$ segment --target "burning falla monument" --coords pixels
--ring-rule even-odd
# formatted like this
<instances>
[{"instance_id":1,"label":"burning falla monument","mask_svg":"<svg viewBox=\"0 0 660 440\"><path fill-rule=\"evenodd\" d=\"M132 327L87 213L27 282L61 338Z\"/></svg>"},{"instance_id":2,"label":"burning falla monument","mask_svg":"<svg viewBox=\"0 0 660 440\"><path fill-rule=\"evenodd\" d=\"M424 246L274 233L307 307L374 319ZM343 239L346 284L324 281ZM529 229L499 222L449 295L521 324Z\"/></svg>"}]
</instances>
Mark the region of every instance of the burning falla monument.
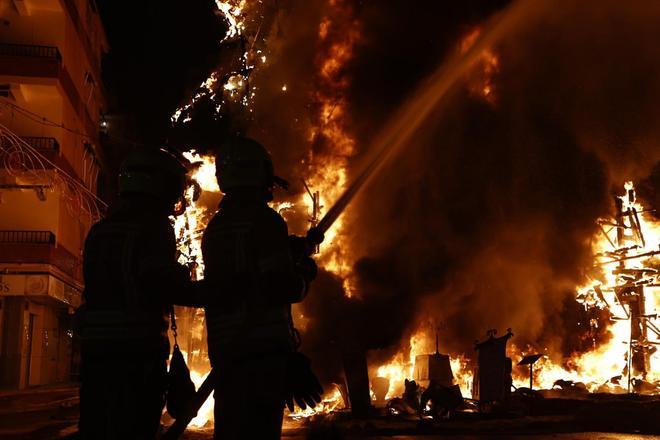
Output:
<instances>
[{"instance_id":1,"label":"burning falla monument","mask_svg":"<svg viewBox=\"0 0 660 440\"><path fill-rule=\"evenodd\" d=\"M592 319L590 325L594 331L600 326L609 326L612 338L608 345L612 347L615 340L622 347L610 353L605 353L603 361L613 361L618 368L611 370L612 377L621 376L626 379L627 392L631 391L635 385L643 382L657 380L656 374L658 353L657 346L660 342L660 329L657 324L660 277L657 257L660 253L659 230L658 225L647 220L648 211L638 201L633 182L626 182L624 194L614 197L614 217L597 220L600 232L593 245L595 257L593 278L587 285L579 289L577 299L587 309L597 309L605 311L605 319ZM618 354L618 359L612 358Z\"/></svg>"}]
</instances>

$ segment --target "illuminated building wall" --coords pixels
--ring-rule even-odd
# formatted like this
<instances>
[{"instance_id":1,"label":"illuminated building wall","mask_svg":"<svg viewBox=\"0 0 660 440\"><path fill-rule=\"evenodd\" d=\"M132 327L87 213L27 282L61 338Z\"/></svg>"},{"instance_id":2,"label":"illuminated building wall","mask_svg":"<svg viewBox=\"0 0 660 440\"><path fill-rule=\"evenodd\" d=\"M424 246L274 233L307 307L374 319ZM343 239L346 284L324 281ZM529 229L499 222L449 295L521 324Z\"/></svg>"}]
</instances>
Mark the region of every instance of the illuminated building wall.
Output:
<instances>
[{"instance_id":1,"label":"illuminated building wall","mask_svg":"<svg viewBox=\"0 0 660 440\"><path fill-rule=\"evenodd\" d=\"M80 195L61 184L64 173L95 195L103 160L99 145L99 133L104 105L103 87L101 83L101 58L108 48L105 34L93 0L8 0L0 2L0 123L37 151L0 155L0 323L0 388L18 388L67 381L76 370L71 328L72 313L80 303L83 285L82 272L82 248L86 234L96 218L81 202ZM48 158L48 162L27 160L35 156Z\"/></svg>"}]
</instances>

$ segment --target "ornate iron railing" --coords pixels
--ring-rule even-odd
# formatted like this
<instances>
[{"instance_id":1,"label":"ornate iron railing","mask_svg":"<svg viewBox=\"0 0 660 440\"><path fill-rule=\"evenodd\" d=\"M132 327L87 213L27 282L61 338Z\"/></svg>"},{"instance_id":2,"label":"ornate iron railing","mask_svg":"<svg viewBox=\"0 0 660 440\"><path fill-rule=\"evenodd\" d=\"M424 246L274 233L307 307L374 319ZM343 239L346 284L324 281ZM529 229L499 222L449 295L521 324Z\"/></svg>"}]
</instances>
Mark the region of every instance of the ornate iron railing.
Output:
<instances>
[{"instance_id":1,"label":"ornate iron railing","mask_svg":"<svg viewBox=\"0 0 660 440\"><path fill-rule=\"evenodd\" d=\"M106 204L80 181L73 177L51 160L46 153L19 136L0 123L0 171L21 180L21 188L29 187L41 190L37 194L39 198L45 200L44 188L56 188L66 203L67 208L75 215L84 214L92 224L98 221L107 208ZM44 141L44 145L55 145Z\"/></svg>"}]
</instances>

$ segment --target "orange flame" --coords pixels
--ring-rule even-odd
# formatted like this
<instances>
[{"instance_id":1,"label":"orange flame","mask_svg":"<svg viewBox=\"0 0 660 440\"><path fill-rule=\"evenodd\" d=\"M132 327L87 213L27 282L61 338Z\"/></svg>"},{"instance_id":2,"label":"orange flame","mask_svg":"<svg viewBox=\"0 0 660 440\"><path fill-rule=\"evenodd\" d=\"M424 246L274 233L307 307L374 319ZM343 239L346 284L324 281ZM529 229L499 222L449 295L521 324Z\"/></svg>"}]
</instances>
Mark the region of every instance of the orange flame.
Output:
<instances>
[{"instance_id":1,"label":"orange flame","mask_svg":"<svg viewBox=\"0 0 660 440\"><path fill-rule=\"evenodd\" d=\"M377 377L384 377L390 380L390 387L385 399L390 399L396 396L402 395L405 387L404 383L406 379L413 379L414 364L417 356L434 353L436 349L434 340L425 330L419 330L410 337L409 342L410 349L406 352L402 350L395 355L388 363L378 367L375 372ZM463 354L450 354L450 363L454 379L454 384L459 386L463 395L468 396L471 390L472 384L472 373L470 368L469 361Z\"/></svg>"},{"instance_id":2,"label":"orange flame","mask_svg":"<svg viewBox=\"0 0 660 440\"><path fill-rule=\"evenodd\" d=\"M626 316L631 316L630 307L620 300L614 287L626 282L622 269L645 270L649 277L638 282L644 283L645 310L650 320L660 312L660 278L657 268L660 264L654 252L660 251L660 225L638 201L628 195L635 189L631 181L625 184L626 194L620 197L623 212L637 211L641 233L634 231L632 219L624 221L623 241L614 246L618 228L613 220L601 219L600 224L610 225L609 229L603 228L594 238L592 242L596 273L590 282L576 289L576 300L587 308L594 307L608 310L613 319L607 324L610 338L587 352L573 355L559 363L548 351L529 346L522 349L511 343L510 351L514 366L527 354L541 353L546 355L534 364L533 381L535 389L553 389L556 381L561 380L583 383L587 390L619 393L626 392L629 374L633 374L630 363L631 321ZM403 393L405 379L413 378L414 361L418 354L431 354L434 350L433 340L421 330L410 337L408 352L401 350L387 363L375 368L375 375L390 379L390 389L387 395L388 399ZM462 354L453 354L450 360L455 382L459 385L464 396L471 394L472 378L468 359ZM644 379L652 383L660 381L660 352L652 349L649 358L649 368ZM527 369L514 369L514 386L519 387L529 387L529 374ZM639 343L655 344L659 338L652 340L654 332L650 330L648 340ZM623 255L631 258L627 260L616 261ZM624 253L614 252L617 248L627 249Z\"/></svg>"},{"instance_id":3,"label":"orange flame","mask_svg":"<svg viewBox=\"0 0 660 440\"><path fill-rule=\"evenodd\" d=\"M322 144L325 148L317 150L312 149L308 161L308 183L312 190L320 192L320 207L330 206L342 194L348 183L348 161L355 152L355 141L348 128L348 105L345 95L349 82L342 70L353 57L353 48L360 38L359 26L353 18L353 11L345 1L333 0L329 3L329 15L323 18L319 26L318 34L321 45L324 49L319 54L318 80L319 86L315 96L319 107L316 125L310 131L309 140L312 145ZM351 268L350 251L342 235L344 224L340 218L326 234L326 238L317 259L323 268L340 276L345 279L345 290L349 296L353 294L350 279ZM311 211L313 207L308 197L303 196L303 204Z\"/></svg>"},{"instance_id":4,"label":"orange flame","mask_svg":"<svg viewBox=\"0 0 660 440\"><path fill-rule=\"evenodd\" d=\"M535 379L539 387L552 388L555 381L561 379L584 383L590 391L602 389L612 392L624 392L630 372L630 349L631 335L630 306L621 300L615 287L627 282L625 270L646 270L649 275L637 283L645 284L644 291L646 315L657 315L660 310L660 289L658 285L658 259L652 253L659 250L660 238L660 225L637 200L629 197L630 192L635 190L632 182L626 182L625 187L626 193L619 197L624 214L629 209L638 212L639 225L643 240L633 226L638 221L631 217L624 221L622 240L617 243L617 231L622 227L615 220L603 219L598 222L604 227L592 240L592 251L595 257L596 275L587 284L578 287L576 300L586 308L597 308L607 310L611 317L607 330L611 338L587 353L573 355L563 366L555 364L547 358L539 362ZM650 367L645 379L650 382L659 381L660 354L657 350L649 355ZM617 261L622 256L628 256L628 260ZM524 384L526 379L519 378L518 384ZM628 249L622 253L616 249ZM642 343L654 343L649 341L638 341Z\"/></svg>"}]
</instances>

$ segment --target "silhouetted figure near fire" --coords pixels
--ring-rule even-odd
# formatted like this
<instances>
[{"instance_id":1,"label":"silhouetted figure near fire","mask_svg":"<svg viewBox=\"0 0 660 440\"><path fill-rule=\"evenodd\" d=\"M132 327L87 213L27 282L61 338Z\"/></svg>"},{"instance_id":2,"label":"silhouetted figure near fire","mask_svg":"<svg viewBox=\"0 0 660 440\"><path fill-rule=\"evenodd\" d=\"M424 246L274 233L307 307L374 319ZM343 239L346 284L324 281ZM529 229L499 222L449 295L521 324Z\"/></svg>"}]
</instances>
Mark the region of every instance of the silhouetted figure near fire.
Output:
<instances>
[{"instance_id":1,"label":"silhouetted figure near fire","mask_svg":"<svg viewBox=\"0 0 660 440\"><path fill-rule=\"evenodd\" d=\"M202 248L205 265L205 280L213 291L210 302L206 307L209 357L212 365L218 372L215 388L215 439L254 439L267 440L280 438L284 406L292 374L299 376L291 367L292 354L296 350L297 338L291 317L291 305L305 298L310 283L316 276L316 264L304 252L294 255L286 224L280 215L268 206L275 182L284 182L274 176L271 158L263 146L250 139L238 138L228 142L217 154L216 167L219 186L225 195L216 214L210 222L204 234Z\"/></svg>"},{"instance_id":2,"label":"silhouetted figure near fire","mask_svg":"<svg viewBox=\"0 0 660 440\"><path fill-rule=\"evenodd\" d=\"M141 148L133 151L122 165L119 178L120 200L107 217L93 226L86 240L84 254L85 302L79 313L82 351L80 402L80 431L82 439L154 439L157 433L164 404L167 381L166 361L169 355L168 326L167 314L173 303L181 305L195 305L194 291L198 286L191 282L188 269L176 263L176 248L174 232L168 218L173 213L175 204L183 196L186 169L174 156L163 150Z\"/></svg>"}]
</instances>

